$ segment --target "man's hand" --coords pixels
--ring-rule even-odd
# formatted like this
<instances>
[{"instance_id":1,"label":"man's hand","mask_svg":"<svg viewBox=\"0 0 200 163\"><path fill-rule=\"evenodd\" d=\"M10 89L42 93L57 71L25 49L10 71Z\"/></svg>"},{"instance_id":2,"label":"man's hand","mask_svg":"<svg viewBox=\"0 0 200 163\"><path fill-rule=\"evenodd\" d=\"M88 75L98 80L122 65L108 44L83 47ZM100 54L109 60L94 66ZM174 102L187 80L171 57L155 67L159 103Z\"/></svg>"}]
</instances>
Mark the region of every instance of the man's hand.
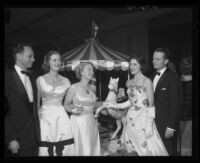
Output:
<instances>
[{"instance_id":1,"label":"man's hand","mask_svg":"<svg viewBox=\"0 0 200 163\"><path fill-rule=\"evenodd\" d=\"M165 134L165 138L167 139L173 137L174 133L174 130L170 129L167 128Z\"/></svg>"},{"instance_id":2,"label":"man's hand","mask_svg":"<svg viewBox=\"0 0 200 163\"><path fill-rule=\"evenodd\" d=\"M8 150L9 148L13 154L14 154L18 153L20 146L19 147L19 142L16 140L14 140L10 142L8 146Z\"/></svg>"}]
</instances>

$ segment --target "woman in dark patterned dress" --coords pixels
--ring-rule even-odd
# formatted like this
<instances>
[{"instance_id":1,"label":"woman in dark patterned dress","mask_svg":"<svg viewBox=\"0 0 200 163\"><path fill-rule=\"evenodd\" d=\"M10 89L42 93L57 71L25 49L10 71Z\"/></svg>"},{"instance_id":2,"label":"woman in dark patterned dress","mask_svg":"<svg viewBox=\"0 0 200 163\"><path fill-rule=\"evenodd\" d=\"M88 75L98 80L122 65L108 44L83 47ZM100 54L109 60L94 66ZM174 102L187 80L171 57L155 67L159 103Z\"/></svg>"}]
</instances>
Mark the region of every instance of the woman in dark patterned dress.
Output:
<instances>
[{"instance_id":1,"label":"woman in dark patterned dress","mask_svg":"<svg viewBox=\"0 0 200 163\"><path fill-rule=\"evenodd\" d=\"M181 78L184 98L183 103L183 110L179 127L180 133L178 144L178 150L182 156L191 156L192 154L192 57L187 57L182 59L180 64Z\"/></svg>"}]
</instances>

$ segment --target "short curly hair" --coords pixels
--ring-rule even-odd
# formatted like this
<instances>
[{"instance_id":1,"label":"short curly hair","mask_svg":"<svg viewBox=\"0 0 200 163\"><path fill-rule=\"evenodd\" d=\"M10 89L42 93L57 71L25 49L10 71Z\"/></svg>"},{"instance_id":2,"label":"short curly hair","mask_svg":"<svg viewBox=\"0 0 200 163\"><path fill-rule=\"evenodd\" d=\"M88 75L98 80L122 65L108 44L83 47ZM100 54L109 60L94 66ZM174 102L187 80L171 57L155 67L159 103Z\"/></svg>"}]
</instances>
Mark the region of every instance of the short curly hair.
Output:
<instances>
[{"instance_id":1,"label":"short curly hair","mask_svg":"<svg viewBox=\"0 0 200 163\"><path fill-rule=\"evenodd\" d=\"M81 75L82 77L81 73L83 72L85 66L89 64L93 67L93 71L95 71L93 64L89 62L81 62L76 69L75 72L77 79L81 80Z\"/></svg>"},{"instance_id":2,"label":"short curly hair","mask_svg":"<svg viewBox=\"0 0 200 163\"><path fill-rule=\"evenodd\" d=\"M46 73L50 71L50 63L49 65L50 57L54 54L59 54L57 55L61 56L59 52L54 50L52 50L48 52L44 57L44 61L41 67L44 72Z\"/></svg>"},{"instance_id":3,"label":"short curly hair","mask_svg":"<svg viewBox=\"0 0 200 163\"><path fill-rule=\"evenodd\" d=\"M182 75L191 75L192 73L192 57L190 56L191 57L186 57L181 60L179 67L180 71Z\"/></svg>"}]
</instances>

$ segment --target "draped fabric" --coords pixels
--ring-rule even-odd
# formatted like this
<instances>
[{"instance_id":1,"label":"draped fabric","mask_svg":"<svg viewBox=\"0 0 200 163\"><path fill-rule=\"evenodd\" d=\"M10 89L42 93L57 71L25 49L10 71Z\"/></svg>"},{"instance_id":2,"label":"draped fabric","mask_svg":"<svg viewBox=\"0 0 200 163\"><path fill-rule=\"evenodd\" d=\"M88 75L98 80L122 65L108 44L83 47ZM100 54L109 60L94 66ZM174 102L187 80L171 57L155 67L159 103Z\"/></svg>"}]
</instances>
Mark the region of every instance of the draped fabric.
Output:
<instances>
[{"instance_id":1,"label":"draped fabric","mask_svg":"<svg viewBox=\"0 0 200 163\"><path fill-rule=\"evenodd\" d=\"M71 115L70 117L72 125L72 130L74 138L75 145L75 149L78 156L100 156L101 154L100 141L99 132L97 127L97 123L95 119L93 111L94 107L94 102L96 101L96 97L93 93L86 96L84 96L84 97L78 94L74 96L73 100L73 104L77 106L81 106L84 107L84 111L79 115Z\"/></svg>"}]
</instances>

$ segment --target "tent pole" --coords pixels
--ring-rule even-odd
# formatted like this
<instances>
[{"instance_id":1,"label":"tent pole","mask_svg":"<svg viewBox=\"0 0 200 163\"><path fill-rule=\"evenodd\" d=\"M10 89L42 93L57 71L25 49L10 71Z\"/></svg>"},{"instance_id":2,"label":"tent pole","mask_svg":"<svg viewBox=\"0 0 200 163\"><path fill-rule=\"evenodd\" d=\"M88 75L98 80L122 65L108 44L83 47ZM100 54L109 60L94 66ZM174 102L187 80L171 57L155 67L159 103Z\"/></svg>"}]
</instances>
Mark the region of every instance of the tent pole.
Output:
<instances>
[{"instance_id":1,"label":"tent pole","mask_svg":"<svg viewBox=\"0 0 200 163\"><path fill-rule=\"evenodd\" d=\"M92 31L91 29L92 35L92 39L93 37L93 25L94 27L93 23L93 19L92 21Z\"/></svg>"},{"instance_id":2,"label":"tent pole","mask_svg":"<svg viewBox=\"0 0 200 163\"><path fill-rule=\"evenodd\" d=\"M129 69L128 70L128 80L130 80Z\"/></svg>"},{"instance_id":3,"label":"tent pole","mask_svg":"<svg viewBox=\"0 0 200 163\"><path fill-rule=\"evenodd\" d=\"M101 71L99 71L99 83L100 95L100 102L102 100L101 97Z\"/></svg>"}]
</instances>

